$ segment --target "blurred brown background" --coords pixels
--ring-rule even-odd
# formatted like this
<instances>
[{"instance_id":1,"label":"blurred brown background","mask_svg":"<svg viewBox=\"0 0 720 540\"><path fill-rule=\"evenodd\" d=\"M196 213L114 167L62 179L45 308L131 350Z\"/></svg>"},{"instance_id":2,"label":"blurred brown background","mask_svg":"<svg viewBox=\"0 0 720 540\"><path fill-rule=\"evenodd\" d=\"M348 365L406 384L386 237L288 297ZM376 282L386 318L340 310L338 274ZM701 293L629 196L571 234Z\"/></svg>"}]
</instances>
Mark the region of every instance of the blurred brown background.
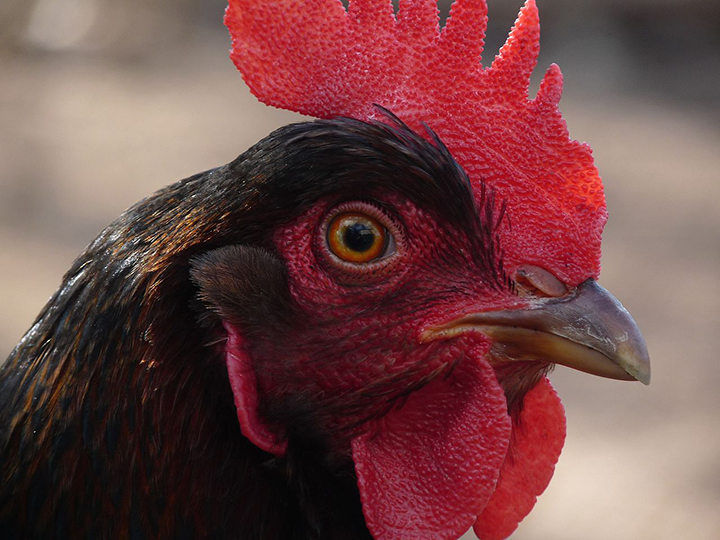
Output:
<instances>
[{"instance_id":1,"label":"blurred brown background","mask_svg":"<svg viewBox=\"0 0 720 540\"><path fill-rule=\"evenodd\" d=\"M602 283L622 300L644 331L654 361L652 386L606 381L560 368L551 376L568 410L568 440L551 486L513 538L568 540L714 540L720 537L720 243L720 2L704 0L539 0L543 33L538 75L553 61L560 64L567 79L562 107L573 137L590 142L606 185L610 219L605 232ZM227 56L229 41L221 24L225 0L1 0L0 5L0 358L4 358L33 320L76 255L109 222L132 203L161 186L228 161L275 128L301 117L264 107L251 97ZM493 57L511 26L522 0L491 0L487 60Z\"/></svg>"}]
</instances>

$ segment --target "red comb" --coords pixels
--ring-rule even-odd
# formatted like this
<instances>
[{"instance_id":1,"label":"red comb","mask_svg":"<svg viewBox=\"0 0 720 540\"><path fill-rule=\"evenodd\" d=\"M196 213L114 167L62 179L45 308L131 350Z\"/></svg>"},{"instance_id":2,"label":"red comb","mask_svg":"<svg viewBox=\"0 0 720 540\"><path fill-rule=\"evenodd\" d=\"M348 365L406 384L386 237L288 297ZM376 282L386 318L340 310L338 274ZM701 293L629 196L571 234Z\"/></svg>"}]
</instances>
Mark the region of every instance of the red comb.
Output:
<instances>
[{"instance_id":1,"label":"red comb","mask_svg":"<svg viewBox=\"0 0 720 540\"><path fill-rule=\"evenodd\" d=\"M440 31L436 0L402 0L396 17L390 0L350 0L347 12L339 0L277 0L270 2L231 0L225 18L233 40L232 58L253 93L264 103L321 118L345 116L366 120L382 116L374 104L383 105L415 129L424 121L438 134L475 183L482 181L493 187L506 204L511 227L500 228L501 241L505 254L505 266L510 272L519 264L528 263L546 267L571 286L599 273L601 234L606 218L603 189L589 146L570 139L558 106L562 90L562 76L557 65L550 66L534 99L528 97L529 80L539 53L539 20L535 0L527 0L507 41L490 67L484 69L480 62L487 19L485 0L455 0L445 28Z\"/></svg>"}]
</instances>

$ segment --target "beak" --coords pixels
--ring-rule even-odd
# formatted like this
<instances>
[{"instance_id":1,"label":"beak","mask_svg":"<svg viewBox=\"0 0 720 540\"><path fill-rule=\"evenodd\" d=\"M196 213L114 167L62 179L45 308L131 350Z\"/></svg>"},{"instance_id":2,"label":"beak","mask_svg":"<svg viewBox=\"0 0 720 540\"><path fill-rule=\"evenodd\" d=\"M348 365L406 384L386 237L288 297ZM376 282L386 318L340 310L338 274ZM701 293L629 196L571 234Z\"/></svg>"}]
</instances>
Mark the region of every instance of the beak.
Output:
<instances>
[{"instance_id":1,"label":"beak","mask_svg":"<svg viewBox=\"0 0 720 540\"><path fill-rule=\"evenodd\" d=\"M592 279L588 279L569 294L560 298L545 298L533 300L530 306L519 309L472 313L426 331L422 337L423 341L452 338L469 331L481 332L492 339L491 357L493 361L536 361L560 364L592 374L604 377L623 380L637 380L647 385L650 381L650 363L646 344L633 318L616 298Z\"/></svg>"}]
</instances>

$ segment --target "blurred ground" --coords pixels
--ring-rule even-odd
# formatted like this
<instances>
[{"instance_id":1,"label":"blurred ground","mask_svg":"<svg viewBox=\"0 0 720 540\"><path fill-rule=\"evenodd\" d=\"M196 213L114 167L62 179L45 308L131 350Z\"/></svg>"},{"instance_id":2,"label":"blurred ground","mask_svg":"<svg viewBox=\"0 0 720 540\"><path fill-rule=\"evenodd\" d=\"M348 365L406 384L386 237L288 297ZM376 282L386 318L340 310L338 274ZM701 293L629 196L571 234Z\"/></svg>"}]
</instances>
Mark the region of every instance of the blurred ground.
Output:
<instances>
[{"instance_id":1,"label":"blurred ground","mask_svg":"<svg viewBox=\"0 0 720 540\"><path fill-rule=\"evenodd\" d=\"M567 84L562 107L573 137L590 142L606 185L610 220L605 232L602 284L619 297L643 329L652 357L652 386L601 380L559 368L552 376L568 412L568 440L552 484L513 538L520 540L715 540L720 533L720 324L720 8L711 2L672 0L597 1L539 0L543 25L543 49L538 72L554 61L562 66ZM160 187L191 174L227 162L275 128L300 117L264 107L250 96L227 56L228 42L221 25L223 1L128 1L124 13L110 0L27 1L6 0L0 7L0 358L4 358L28 327L76 255L110 221L132 203ZM497 1L490 4L491 27L485 56L491 59L513 20L521 0Z\"/></svg>"}]
</instances>

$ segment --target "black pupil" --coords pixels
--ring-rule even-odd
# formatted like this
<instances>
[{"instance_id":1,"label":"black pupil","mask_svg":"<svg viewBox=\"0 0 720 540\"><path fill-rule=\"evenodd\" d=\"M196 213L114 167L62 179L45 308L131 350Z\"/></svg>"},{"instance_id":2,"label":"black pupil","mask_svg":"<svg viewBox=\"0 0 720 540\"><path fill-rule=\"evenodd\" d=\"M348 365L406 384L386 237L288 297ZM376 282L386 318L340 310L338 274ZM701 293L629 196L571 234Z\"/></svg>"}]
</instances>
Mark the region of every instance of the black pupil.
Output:
<instances>
[{"instance_id":1,"label":"black pupil","mask_svg":"<svg viewBox=\"0 0 720 540\"><path fill-rule=\"evenodd\" d=\"M348 248L356 252L364 252L370 249L373 245L375 241L375 231L364 223L356 222L346 227L344 234L344 240Z\"/></svg>"}]
</instances>

